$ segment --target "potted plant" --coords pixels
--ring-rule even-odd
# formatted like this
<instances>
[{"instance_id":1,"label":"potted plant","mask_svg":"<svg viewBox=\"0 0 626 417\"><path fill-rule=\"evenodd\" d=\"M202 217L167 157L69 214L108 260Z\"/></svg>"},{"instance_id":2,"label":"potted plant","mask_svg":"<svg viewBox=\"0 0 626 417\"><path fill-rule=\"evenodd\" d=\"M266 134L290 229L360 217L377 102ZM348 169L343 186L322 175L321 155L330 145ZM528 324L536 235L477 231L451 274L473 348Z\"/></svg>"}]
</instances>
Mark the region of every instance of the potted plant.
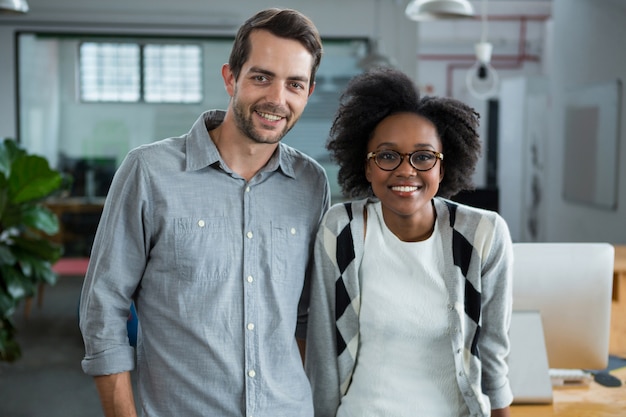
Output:
<instances>
[{"instance_id":1,"label":"potted plant","mask_svg":"<svg viewBox=\"0 0 626 417\"><path fill-rule=\"evenodd\" d=\"M20 302L35 295L40 284L55 284L57 277L51 266L62 256L63 246L51 240L51 236L59 231L58 217L43 205L44 199L62 189L65 183L63 174L51 168L45 158L30 154L12 139L0 140L0 361L15 361L21 357L21 349L15 338L16 330L12 317Z\"/></svg>"}]
</instances>

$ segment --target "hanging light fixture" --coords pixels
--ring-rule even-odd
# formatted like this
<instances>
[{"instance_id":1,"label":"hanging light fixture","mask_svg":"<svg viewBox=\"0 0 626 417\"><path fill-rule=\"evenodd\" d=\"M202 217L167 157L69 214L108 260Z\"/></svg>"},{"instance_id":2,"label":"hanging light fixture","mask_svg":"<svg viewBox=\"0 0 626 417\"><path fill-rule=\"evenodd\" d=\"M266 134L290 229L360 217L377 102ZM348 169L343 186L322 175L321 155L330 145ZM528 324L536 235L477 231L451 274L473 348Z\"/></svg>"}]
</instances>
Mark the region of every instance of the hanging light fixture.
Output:
<instances>
[{"instance_id":1,"label":"hanging light fixture","mask_svg":"<svg viewBox=\"0 0 626 417\"><path fill-rule=\"evenodd\" d=\"M380 14L380 0L376 0L376 7L377 9L374 14L374 38L369 40L369 46L367 55L358 62L358 66L365 71L378 67L394 67L395 65L392 59L382 54L379 50L380 26L379 18Z\"/></svg>"},{"instance_id":2,"label":"hanging light fixture","mask_svg":"<svg viewBox=\"0 0 626 417\"><path fill-rule=\"evenodd\" d=\"M475 44L475 48L476 62L469 70L466 76L466 85L471 95L480 99L486 99L496 94L498 87L498 77L497 73L491 64L491 60L493 45L487 41L487 0L482 0L482 30L481 41Z\"/></svg>"},{"instance_id":3,"label":"hanging light fixture","mask_svg":"<svg viewBox=\"0 0 626 417\"><path fill-rule=\"evenodd\" d=\"M393 67L395 66L391 59L384 55L379 52L378 39L369 39L370 45L368 54L358 62L358 65L361 69L366 70L372 69L378 67Z\"/></svg>"},{"instance_id":4,"label":"hanging light fixture","mask_svg":"<svg viewBox=\"0 0 626 417\"><path fill-rule=\"evenodd\" d=\"M22 13L24 14L29 11L29 7L26 0L0 0L0 14L9 13L18 14Z\"/></svg>"},{"instance_id":5,"label":"hanging light fixture","mask_svg":"<svg viewBox=\"0 0 626 417\"><path fill-rule=\"evenodd\" d=\"M423 21L447 19L471 18L475 16L474 8L468 0L412 0L407 6L405 10L405 15L410 19L416 21Z\"/></svg>"}]
</instances>

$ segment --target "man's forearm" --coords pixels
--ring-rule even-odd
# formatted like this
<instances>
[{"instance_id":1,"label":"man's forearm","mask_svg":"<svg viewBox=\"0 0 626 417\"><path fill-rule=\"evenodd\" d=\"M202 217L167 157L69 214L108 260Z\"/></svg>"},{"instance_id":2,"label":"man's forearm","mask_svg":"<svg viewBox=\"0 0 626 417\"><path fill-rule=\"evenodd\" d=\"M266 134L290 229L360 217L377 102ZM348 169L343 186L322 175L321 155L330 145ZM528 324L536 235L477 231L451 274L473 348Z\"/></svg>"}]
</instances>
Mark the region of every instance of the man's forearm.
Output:
<instances>
[{"instance_id":1,"label":"man's forearm","mask_svg":"<svg viewBox=\"0 0 626 417\"><path fill-rule=\"evenodd\" d=\"M94 377L105 417L137 417L130 375L130 371L121 373Z\"/></svg>"}]
</instances>

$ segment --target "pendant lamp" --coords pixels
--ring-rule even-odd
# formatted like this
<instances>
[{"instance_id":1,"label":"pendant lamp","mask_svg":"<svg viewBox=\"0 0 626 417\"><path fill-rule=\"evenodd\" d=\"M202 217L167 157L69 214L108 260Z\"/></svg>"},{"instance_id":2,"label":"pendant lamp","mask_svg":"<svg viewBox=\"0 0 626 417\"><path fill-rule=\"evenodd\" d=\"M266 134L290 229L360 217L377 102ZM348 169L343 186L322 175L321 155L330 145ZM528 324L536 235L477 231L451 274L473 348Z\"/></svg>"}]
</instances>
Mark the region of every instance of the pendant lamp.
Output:
<instances>
[{"instance_id":1,"label":"pendant lamp","mask_svg":"<svg viewBox=\"0 0 626 417\"><path fill-rule=\"evenodd\" d=\"M476 60L475 64L471 67L466 75L466 85L471 95L479 99L486 99L495 96L498 90L498 74L491 64L493 45L487 41L487 0L482 0L482 30L481 41L475 44L475 50Z\"/></svg>"},{"instance_id":2,"label":"pendant lamp","mask_svg":"<svg viewBox=\"0 0 626 417\"><path fill-rule=\"evenodd\" d=\"M29 7L26 0L0 0L0 14L24 14L29 11Z\"/></svg>"},{"instance_id":3,"label":"pendant lamp","mask_svg":"<svg viewBox=\"0 0 626 417\"><path fill-rule=\"evenodd\" d=\"M410 19L416 21L424 21L448 19L454 19L471 18L475 16L474 8L468 0L412 0L407 6L405 10L405 15Z\"/></svg>"},{"instance_id":4,"label":"pendant lamp","mask_svg":"<svg viewBox=\"0 0 626 417\"><path fill-rule=\"evenodd\" d=\"M380 0L376 0L376 9L374 16L374 35L373 39L370 39L370 47L367 55L358 62L358 66L365 71L378 67L395 67L395 62L391 58L385 55L380 52L380 24L379 20L380 12Z\"/></svg>"}]
</instances>

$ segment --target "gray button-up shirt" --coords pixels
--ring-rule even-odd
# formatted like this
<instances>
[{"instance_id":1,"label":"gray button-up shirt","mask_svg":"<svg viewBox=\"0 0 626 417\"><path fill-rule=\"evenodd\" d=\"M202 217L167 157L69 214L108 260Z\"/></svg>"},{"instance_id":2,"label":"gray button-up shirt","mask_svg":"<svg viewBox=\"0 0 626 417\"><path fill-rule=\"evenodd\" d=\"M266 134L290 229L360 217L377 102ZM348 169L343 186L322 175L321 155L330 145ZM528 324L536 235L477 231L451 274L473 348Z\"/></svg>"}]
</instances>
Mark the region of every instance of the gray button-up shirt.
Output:
<instances>
[{"instance_id":1,"label":"gray button-up shirt","mask_svg":"<svg viewBox=\"0 0 626 417\"><path fill-rule=\"evenodd\" d=\"M222 160L207 132L223 121L223 111L211 111L202 115L188 134L142 146L130 152L117 172L107 198L93 248L81 299L80 320L86 351L82 366L88 375L111 374L134 369L135 355L127 340L126 325L131 300L135 301L140 327L136 356L139 396L144 415L152 417L195 416L308 417L313 416L309 383L304 373L295 338L299 304L315 233L329 202L329 187L323 168L312 159L281 143L266 167L248 182L230 170Z\"/></svg>"}]
</instances>

